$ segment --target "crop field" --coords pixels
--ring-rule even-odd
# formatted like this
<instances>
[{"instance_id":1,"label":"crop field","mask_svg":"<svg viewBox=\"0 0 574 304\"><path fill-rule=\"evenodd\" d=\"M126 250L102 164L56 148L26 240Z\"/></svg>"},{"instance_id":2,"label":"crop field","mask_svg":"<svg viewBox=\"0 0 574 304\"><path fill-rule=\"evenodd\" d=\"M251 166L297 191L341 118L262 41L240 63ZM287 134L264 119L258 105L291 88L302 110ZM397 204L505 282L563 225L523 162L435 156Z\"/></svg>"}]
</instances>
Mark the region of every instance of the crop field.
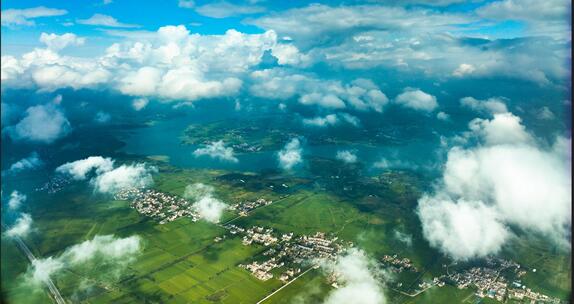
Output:
<instances>
[{"instance_id":1,"label":"crop field","mask_svg":"<svg viewBox=\"0 0 574 304\"><path fill-rule=\"evenodd\" d=\"M238 265L251 261L266 249L261 245L241 245L241 238L229 235L221 225L183 218L162 225L130 208L129 203L94 194L86 185L72 184L57 194L31 193L31 200L39 202L32 210L37 231L24 240L36 256L42 258L59 256L69 247L100 235L112 234L119 237L138 235L142 241L142 250L127 264L102 264L97 261L68 269L54 276L53 280L66 298L85 303L256 303L284 285L275 277L266 281L259 280ZM364 188L362 193L356 193L357 200L331 191L316 191L316 187L307 180L275 175L235 174L213 170L178 170L159 164L160 173L156 175L154 189L182 196L187 185L199 182L215 186L217 197L228 203L264 198L274 200L272 204L252 210L247 217L238 217L236 213L228 211L222 217L221 224L231 223L243 227L261 226L273 228L279 233L293 232L298 235L323 232L351 242L377 260L385 254L396 254L410 258L421 274L395 277L403 282L402 291L410 292L423 280L428 281L444 272L449 260L429 246L422 236L413 209L405 207L412 203L398 204L383 197L370 197L371 188ZM562 251L546 247L545 241L528 241L537 247L536 254L520 242L510 249L525 267L544 269L536 273L530 271L523 281L555 296L566 297L570 278L562 269L569 269L571 261ZM31 303L45 303L48 295L40 289L31 295L24 282L29 264L11 241L2 238L2 254L11 259L3 259L3 265L10 261L9 271L3 271L4 296L14 300L24 297ZM297 301L321 302L332 289L320 270L312 270L272 296L264 303L290 303ZM434 287L413 298L387 287L386 296L392 303L440 303L454 299L464 303L477 303L477 298L471 289L460 290L451 286ZM410 191L403 176L398 174L394 179L393 192ZM411 240L409 246L397 239L396 232L407 233ZM213 241L217 237L224 237L218 242Z\"/></svg>"}]
</instances>

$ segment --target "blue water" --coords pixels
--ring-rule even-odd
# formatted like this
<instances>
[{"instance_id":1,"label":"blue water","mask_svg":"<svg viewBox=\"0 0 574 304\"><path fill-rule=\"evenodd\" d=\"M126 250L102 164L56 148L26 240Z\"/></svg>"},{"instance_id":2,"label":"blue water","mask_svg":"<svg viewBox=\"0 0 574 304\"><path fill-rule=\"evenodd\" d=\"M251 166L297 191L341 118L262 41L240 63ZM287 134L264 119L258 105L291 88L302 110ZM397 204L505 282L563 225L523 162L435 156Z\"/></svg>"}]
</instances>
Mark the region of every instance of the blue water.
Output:
<instances>
[{"instance_id":1,"label":"blue water","mask_svg":"<svg viewBox=\"0 0 574 304\"><path fill-rule=\"evenodd\" d=\"M199 122L196 117L186 116L175 119L159 121L153 125L131 131L124 139L126 145L120 150L125 153L149 156L154 155L163 155L169 157L169 163L177 167L188 168L222 169L235 171L252 172L278 168L277 151L269 151L253 153L236 153L237 163L227 162L205 156L196 157L192 153L200 146L194 145L185 145L181 143L181 136L188 125ZM428 169L436 159L432 149L438 142L412 141L402 146L371 146L359 144L355 145L323 145L317 146L303 145L303 160L315 156L334 159L338 150L350 150L354 151L360 162L364 164L366 173L377 173L383 169L374 167L374 164L383 158L387 159L391 168ZM300 167L295 173L302 173Z\"/></svg>"}]
</instances>

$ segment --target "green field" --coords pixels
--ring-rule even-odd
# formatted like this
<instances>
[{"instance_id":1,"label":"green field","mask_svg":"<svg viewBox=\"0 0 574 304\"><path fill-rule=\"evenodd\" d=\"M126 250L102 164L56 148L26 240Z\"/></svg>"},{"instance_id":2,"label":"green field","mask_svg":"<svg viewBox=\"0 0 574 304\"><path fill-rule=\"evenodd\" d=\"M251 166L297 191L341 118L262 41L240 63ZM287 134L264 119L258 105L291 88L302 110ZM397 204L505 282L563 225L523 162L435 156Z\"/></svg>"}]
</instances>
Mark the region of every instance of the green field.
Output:
<instances>
[{"instance_id":1,"label":"green field","mask_svg":"<svg viewBox=\"0 0 574 304\"><path fill-rule=\"evenodd\" d=\"M136 235L142 237L143 249L126 265L91 263L68 269L55 275L53 279L65 297L87 303L256 303L283 285L276 277L264 282L259 280L238 265L252 260L264 251L264 246L243 246L239 237L233 237L220 225L184 218L162 225L140 215L125 202L94 194L88 186L78 183L57 194L33 193L30 199L41 203L29 210L34 218L37 231L24 240L37 257L58 256L68 247L99 235L112 234L121 237ZM361 190L351 196L335 191L321 191L322 187L331 187L329 179L319 179L320 186L307 180L275 175L235 174L212 170L181 170L159 163L160 172L155 178L154 189L182 196L186 185L199 182L212 185L216 188L216 196L229 203L258 198L272 199L274 203L254 210L246 217L238 217L234 212L226 212L222 219L222 224L231 223L244 227L261 226L274 228L279 233L311 234L320 231L352 243L377 260L384 254L397 254L411 259L420 272L394 277L404 283L402 290L410 290L419 283L444 273L444 265L451 262L427 244L422 237L410 197L401 193L416 190L420 185L405 173L388 174L363 181ZM507 254L526 267L541 269L536 273L529 272L524 282L540 291L564 298L570 294L570 260L562 251L549 250L543 242L529 241L524 243L517 242ZM17 303L25 296L28 303L46 303L48 294L40 288L32 288L23 283L28 263L10 240L2 238L3 266L2 276L4 297ZM312 270L268 299L265 303L321 302L331 290L320 270ZM444 303L451 302L476 303L478 299L470 289L461 290L448 285L442 288L434 287L413 298L386 288L386 297L393 303ZM384 183L392 184L395 200L383 195L369 196L379 187L385 187ZM397 230L411 235L413 245L407 246L394 236ZM222 242L214 243L214 237L228 235ZM289 189L268 186L288 183ZM526 244L535 244L533 248Z\"/></svg>"}]
</instances>

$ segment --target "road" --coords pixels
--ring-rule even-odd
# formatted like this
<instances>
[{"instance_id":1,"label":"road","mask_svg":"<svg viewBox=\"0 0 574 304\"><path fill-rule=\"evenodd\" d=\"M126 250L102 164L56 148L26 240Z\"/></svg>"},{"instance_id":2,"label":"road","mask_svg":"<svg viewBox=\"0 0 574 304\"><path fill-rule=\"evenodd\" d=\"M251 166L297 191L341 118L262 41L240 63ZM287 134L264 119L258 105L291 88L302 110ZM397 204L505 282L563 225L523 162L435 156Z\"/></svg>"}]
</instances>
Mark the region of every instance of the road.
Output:
<instances>
[{"instance_id":1,"label":"road","mask_svg":"<svg viewBox=\"0 0 574 304\"><path fill-rule=\"evenodd\" d=\"M293 282L298 279L302 276L308 272L313 269L313 266L302 273L298 276L293 279L275 291L268 295L264 298L255 304L259 304L262 303L284 288L291 284Z\"/></svg>"},{"instance_id":2,"label":"road","mask_svg":"<svg viewBox=\"0 0 574 304\"><path fill-rule=\"evenodd\" d=\"M48 280L45 282L52 296L52 299L58 304L66 304L66 302L53 282L49 277ZM37 259L20 237L16 236L11 237L16 243L18 246L24 253L30 262L31 263L32 263ZM6 225L3 225L5 229L6 229Z\"/></svg>"}]
</instances>

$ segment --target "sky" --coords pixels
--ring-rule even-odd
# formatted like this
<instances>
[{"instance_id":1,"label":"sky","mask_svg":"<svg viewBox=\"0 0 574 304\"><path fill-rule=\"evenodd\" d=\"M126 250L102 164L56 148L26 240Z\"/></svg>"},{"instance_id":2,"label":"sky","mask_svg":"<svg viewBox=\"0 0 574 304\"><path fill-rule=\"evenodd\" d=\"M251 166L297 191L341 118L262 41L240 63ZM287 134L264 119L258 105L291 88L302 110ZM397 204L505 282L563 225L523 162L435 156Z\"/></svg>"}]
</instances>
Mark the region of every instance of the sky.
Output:
<instances>
[{"instance_id":1,"label":"sky","mask_svg":"<svg viewBox=\"0 0 574 304\"><path fill-rule=\"evenodd\" d=\"M31 90L50 98L27 107L2 99L2 137L49 146L76 128L62 108L62 90L108 92L129 98L134 114L156 103L181 108L201 101L232 100L238 109L245 100L276 102L280 110L313 109L301 122L310 128L328 128L341 124L362 128L361 114L369 113L380 119L390 107L419 114L416 119L437 126L465 119L457 136L438 135L446 158L434 189L419 199L417 211L428 243L454 258L463 260L495 253L512 237L514 227L542 234L567 247L571 217L571 179L565 169L571 163L571 134L566 130L554 130L549 139L540 139L531 128L571 119L558 111L571 104L571 2L567 0L533 0L461 1L457 0L335 1L157 1L116 0L94 1L49 1L7 0L2 2L2 46L1 69L2 91ZM110 182L125 181L125 172L142 176L142 183L148 184L148 172L144 166L110 168L94 181L105 192ZM303 141L293 137L278 154L281 168L287 170L302 162ZM236 162L232 152L222 141L198 150L199 155L216 155L219 159ZM16 171L40 162L33 153L14 167ZM104 124L111 119L109 113L97 112L94 121ZM529 99L529 92L541 101L534 108L519 98ZM472 119L456 116L462 109L472 113ZM342 153L340 159L356 162L354 155ZM456 108L443 101L456 95ZM537 121L527 125L528 112ZM526 94L513 94L524 89Z\"/></svg>"}]
</instances>

